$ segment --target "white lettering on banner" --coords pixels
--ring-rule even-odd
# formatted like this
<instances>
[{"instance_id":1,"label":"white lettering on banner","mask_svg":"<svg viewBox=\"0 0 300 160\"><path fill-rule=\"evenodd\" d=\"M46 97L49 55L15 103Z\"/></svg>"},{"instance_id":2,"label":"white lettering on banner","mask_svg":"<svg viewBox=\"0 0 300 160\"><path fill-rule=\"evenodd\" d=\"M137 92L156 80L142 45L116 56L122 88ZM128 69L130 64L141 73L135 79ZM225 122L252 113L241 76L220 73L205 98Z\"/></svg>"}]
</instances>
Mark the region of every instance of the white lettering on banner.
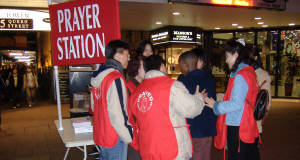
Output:
<instances>
[{"instance_id":1,"label":"white lettering on banner","mask_svg":"<svg viewBox=\"0 0 300 160\"><path fill-rule=\"evenodd\" d=\"M88 5L81 7L74 7L73 10L73 14L71 14L71 10L67 8L62 10L57 10L57 17L59 33L63 32L62 29L62 25L66 26L65 27L65 32L71 32L76 30L80 31L81 30L88 29L101 28L101 25L99 19L100 10L98 4L91 4L93 5Z\"/></svg>"},{"instance_id":2,"label":"white lettering on banner","mask_svg":"<svg viewBox=\"0 0 300 160\"><path fill-rule=\"evenodd\" d=\"M58 59L61 60L63 59L63 50L60 44L61 42L61 38L58 38L57 41L57 46L60 53L60 55L58 55Z\"/></svg>"},{"instance_id":3,"label":"white lettering on banner","mask_svg":"<svg viewBox=\"0 0 300 160\"><path fill-rule=\"evenodd\" d=\"M104 56L105 51L105 36L103 32L102 34L102 38L98 33L92 34L90 33L85 36L83 35L78 35L66 37L61 37L57 38L57 47L60 53L58 55L58 60L69 59L76 59L81 57L84 58L87 56L89 58L94 58L96 54L96 57L100 57L100 51L102 52L102 56ZM75 41L75 46L74 43L74 39ZM81 49L81 54L80 51L80 47ZM80 43L79 45L79 41L80 39Z\"/></svg>"}]
</instances>

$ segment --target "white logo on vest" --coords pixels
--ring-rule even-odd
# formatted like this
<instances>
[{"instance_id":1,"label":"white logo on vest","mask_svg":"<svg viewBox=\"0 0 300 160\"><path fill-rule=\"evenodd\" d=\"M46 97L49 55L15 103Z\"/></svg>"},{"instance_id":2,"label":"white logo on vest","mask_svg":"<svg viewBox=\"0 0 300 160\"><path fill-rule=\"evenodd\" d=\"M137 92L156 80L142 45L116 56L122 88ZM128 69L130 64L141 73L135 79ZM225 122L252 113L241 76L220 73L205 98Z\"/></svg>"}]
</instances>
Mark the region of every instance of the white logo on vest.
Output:
<instances>
[{"instance_id":1,"label":"white logo on vest","mask_svg":"<svg viewBox=\"0 0 300 160\"><path fill-rule=\"evenodd\" d=\"M153 97L151 93L147 91L144 91L140 94L139 94L137 102L137 104L139 111L144 112L144 113L150 110L152 106L153 102Z\"/></svg>"}]
</instances>

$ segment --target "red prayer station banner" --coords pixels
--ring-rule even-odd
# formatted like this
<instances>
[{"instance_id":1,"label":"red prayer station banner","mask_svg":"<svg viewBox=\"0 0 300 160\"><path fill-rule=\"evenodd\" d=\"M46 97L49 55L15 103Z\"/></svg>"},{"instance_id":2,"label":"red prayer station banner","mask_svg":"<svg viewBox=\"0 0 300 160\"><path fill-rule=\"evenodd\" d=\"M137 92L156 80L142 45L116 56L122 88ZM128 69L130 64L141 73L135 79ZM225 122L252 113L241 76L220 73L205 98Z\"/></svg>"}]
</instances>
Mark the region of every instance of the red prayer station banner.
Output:
<instances>
[{"instance_id":1,"label":"red prayer station banner","mask_svg":"<svg viewBox=\"0 0 300 160\"><path fill-rule=\"evenodd\" d=\"M101 63L105 63L105 58L104 49L108 42L112 40L121 38L120 27L119 2L118 0L79 0L70 2L52 5L49 6L51 29L51 38L52 48L53 64L58 66L65 65L77 65Z\"/></svg>"}]
</instances>

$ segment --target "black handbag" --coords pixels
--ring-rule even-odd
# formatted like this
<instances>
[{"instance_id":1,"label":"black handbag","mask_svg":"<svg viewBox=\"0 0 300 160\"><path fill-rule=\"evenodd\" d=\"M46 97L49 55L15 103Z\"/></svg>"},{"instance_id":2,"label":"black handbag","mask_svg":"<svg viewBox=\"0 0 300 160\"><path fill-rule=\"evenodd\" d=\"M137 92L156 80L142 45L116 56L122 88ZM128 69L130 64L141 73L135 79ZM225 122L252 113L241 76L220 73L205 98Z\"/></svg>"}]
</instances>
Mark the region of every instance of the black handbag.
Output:
<instances>
[{"instance_id":1,"label":"black handbag","mask_svg":"<svg viewBox=\"0 0 300 160\"><path fill-rule=\"evenodd\" d=\"M266 83L266 79L261 85L260 87L259 85L259 89L256 99L255 106L252 105L251 104L246 98L246 100L248 104L250 104L252 106L254 113L254 118L255 120L259 120L264 119L262 118L266 115L267 111L267 107L269 103L269 94L267 90L265 89L261 89L261 87Z\"/></svg>"}]
</instances>

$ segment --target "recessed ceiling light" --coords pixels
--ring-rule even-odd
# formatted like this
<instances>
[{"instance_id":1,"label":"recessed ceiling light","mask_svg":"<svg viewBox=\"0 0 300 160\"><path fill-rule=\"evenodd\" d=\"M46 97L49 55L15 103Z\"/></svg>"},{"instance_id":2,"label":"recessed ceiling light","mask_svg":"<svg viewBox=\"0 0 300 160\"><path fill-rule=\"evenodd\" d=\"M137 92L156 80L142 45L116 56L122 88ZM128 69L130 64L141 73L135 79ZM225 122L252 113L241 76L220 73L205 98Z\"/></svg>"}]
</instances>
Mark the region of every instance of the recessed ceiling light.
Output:
<instances>
[{"instance_id":1,"label":"recessed ceiling light","mask_svg":"<svg viewBox=\"0 0 300 160\"><path fill-rule=\"evenodd\" d=\"M156 22L157 25L161 25L163 23L159 21Z\"/></svg>"},{"instance_id":2,"label":"recessed ceiling light","mask_svg":"<svg viewBox=\"0 0 300 160\"><path fill-rule=\"evenodd\" d=\"M261 20L263 18L261 17L256 17L253 19L257 20Z\"/></svg>"},{"instance_id":3,"label":"recessed ceiling light","mask_svg":"<svg viewBox=\"0 0 300 160\"><path fill-rule=\"evenodd\" d=\"M238 26L238 24L237 23L233 23L232 26Z\"/></svg>"},{"instance_id":4,"label":"recessed ceiling light","mask_svg":"<svg viewBox=\"0 0 300 160\"><path fill-rule=\"evenodd\" d=\"M289 23L289 26L294 26L296 24L294 23Z\"/></svg>"},{"instance_id":5,"label":"recessed ceiling light","mask_svg":"<svg viewBox=\"0 0 300 160\"><path fill-rule=\"evenodd\" d=\"M262 27L268 27L268 25L262 25Z\"/></svg>"},{"instance_id":6,"label":"recessed ceiling light","mask_svg":"<svg viewBox=\"0 0 300 160\"><path fill-rule=\"evenodd\" d=\"M180 15L180 12L174 12L171 14L176 15Z\"/></svg>"},{"instance_id":7,"label":"recessed ceiling light","mask_svg":"<svg viewBox=\"0 0 300 160\"><path fill-rule=\"evenodd\" d=\"M259 24L261 25L265 23L261 21L256 24Z\"/></svg>"},{"instance_id":8,"label":"recessed ceiling light","mask_svg":"<svg viewBox=\"0 0 300 160\"><path fill-rule=\"evenodd\" d=\"M220 30L222 28L216 27L215 28L216 30Z\"/></svg>"},{"instance_id":9,"label":"recessed ceiling light","mask_svg":"<svg viewBox=\"0 0 300 160\"><path fill-rule=\"evenodd\" d=\"M239 29L240 27L240 29L245 27L242 26L238 26Z\"/></svg>"}]
</instances>

